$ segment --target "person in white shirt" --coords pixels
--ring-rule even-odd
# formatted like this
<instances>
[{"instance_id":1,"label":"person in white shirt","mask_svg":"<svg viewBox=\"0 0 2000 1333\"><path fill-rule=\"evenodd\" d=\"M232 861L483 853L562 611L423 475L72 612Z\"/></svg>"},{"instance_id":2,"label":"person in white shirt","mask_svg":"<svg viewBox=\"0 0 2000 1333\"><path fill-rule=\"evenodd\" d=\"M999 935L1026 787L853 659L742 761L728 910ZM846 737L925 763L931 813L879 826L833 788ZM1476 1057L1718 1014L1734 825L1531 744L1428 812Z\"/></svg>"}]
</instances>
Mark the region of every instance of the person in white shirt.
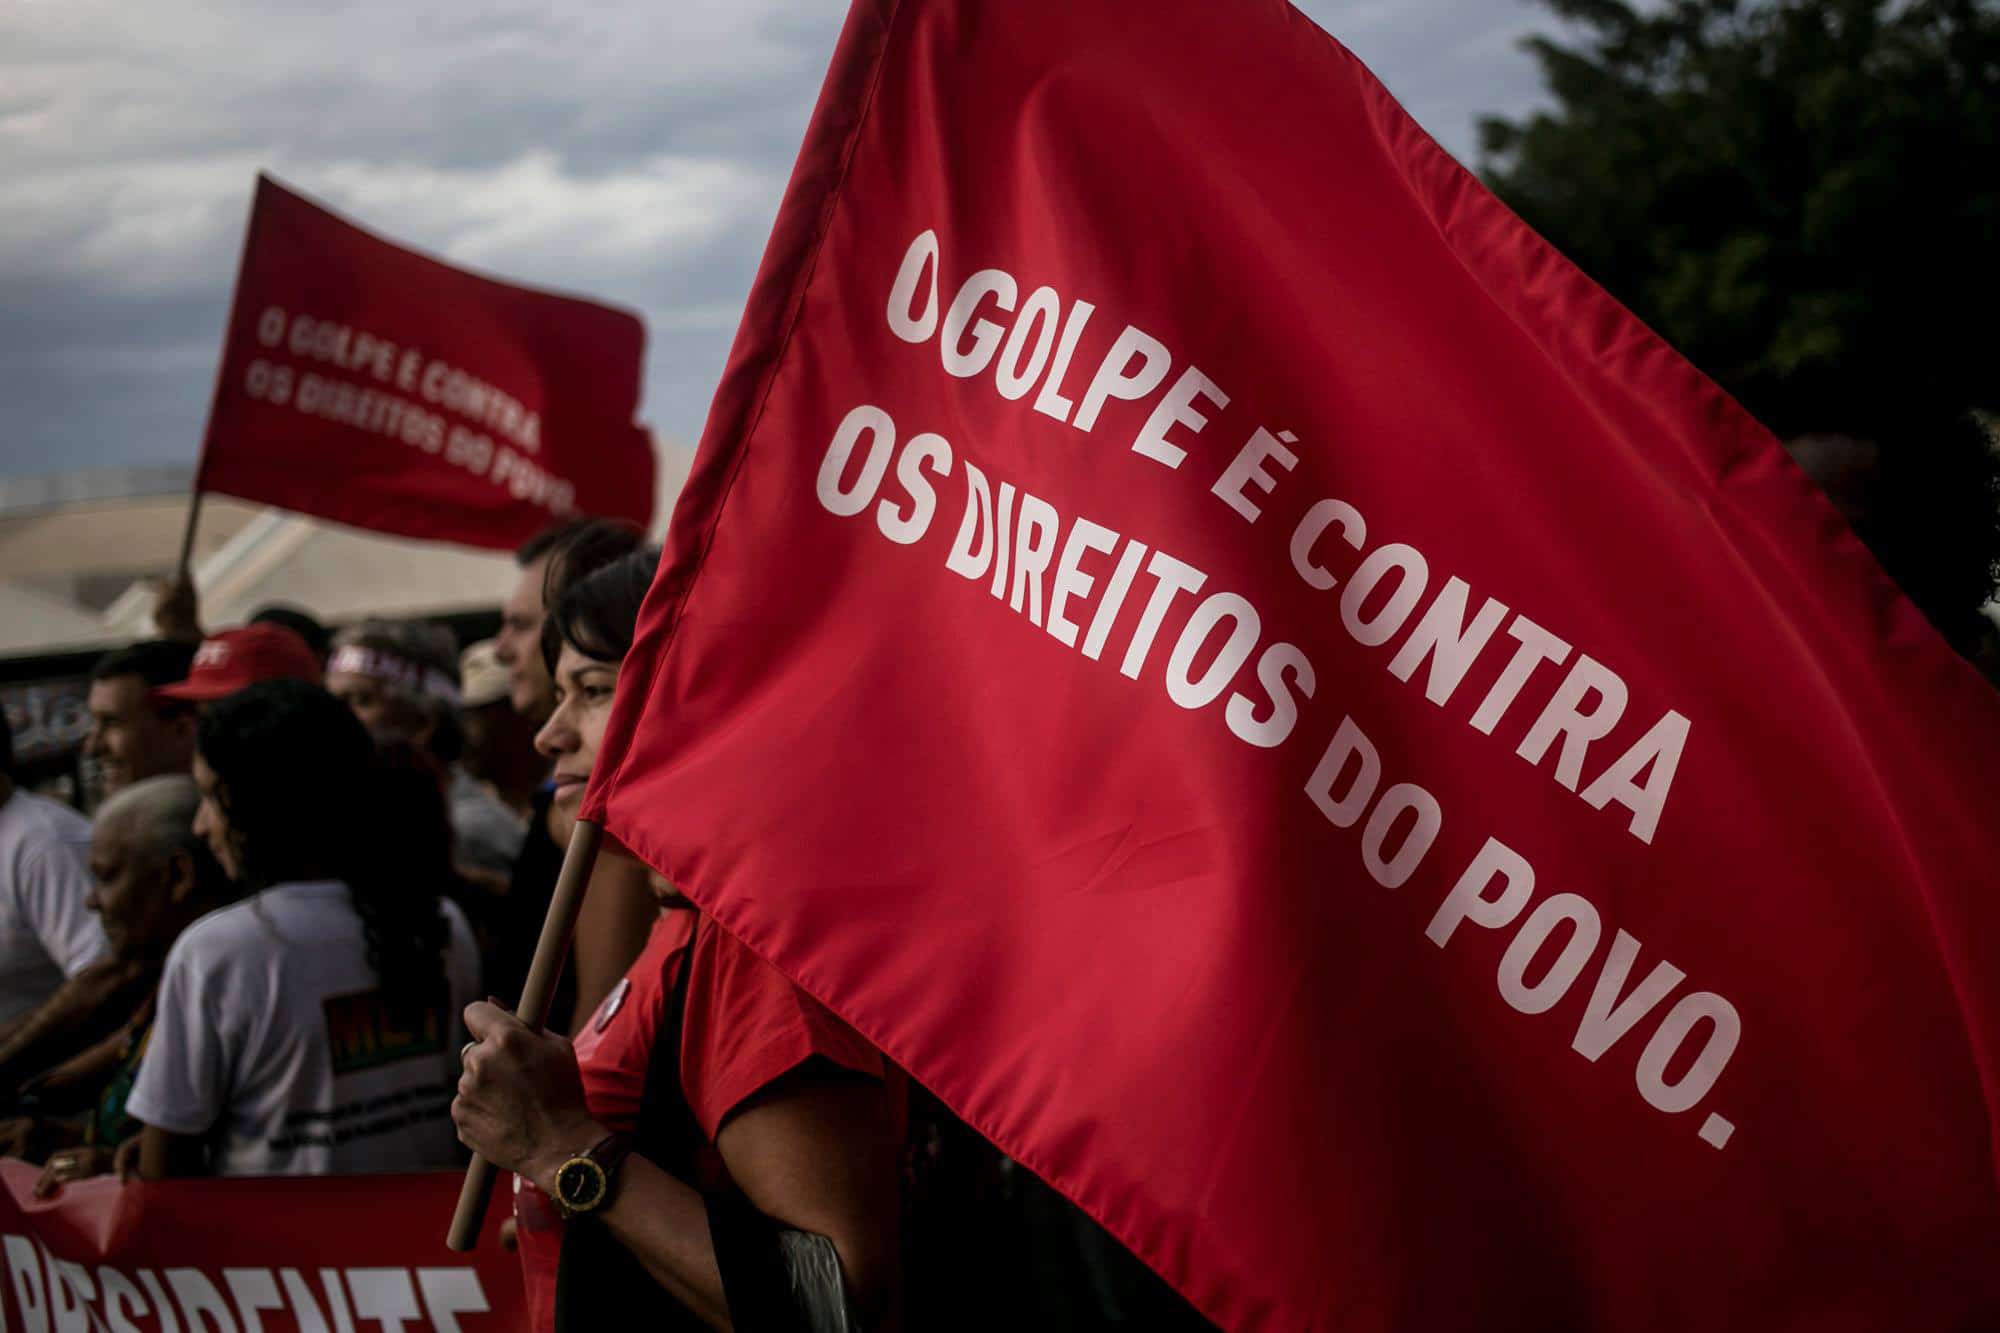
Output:
<instances>
[{"instance_id":1,"label":"person in white shirt","mask_svg":"<svg viewBox=\"0 0 2000 1333\"><path fill-rule=\"evenodd\" d=\"M16 787L11 729L0 712L0 1033L13 1028L50 996L67 978L75 976L105 952L103 929L84 903L92 884L88 868L90 823L73 809Z\"/></svg>"},{"instance_id":2,"label":"person in white shirt","mask_svg":"<svg viewBox=\"0 0 2000 1333\"><path fill-rule=\"evenodd\" d=\"M405 853L419 838L408 810L389 800L376 748L354 714L325 691L298 681L272 681L211 705L199 726L194 776L202 794L194 828L247 898L206 916L184 931L167 956L153 1029L126 1112L141 1123L140 1175L291 1175L413 1170L453 1166L461 1157L447 1111L459 1073L460 1013L478 989L477 951L462 912L440 896L427 864Z\"/></svg>"}]
</instances>

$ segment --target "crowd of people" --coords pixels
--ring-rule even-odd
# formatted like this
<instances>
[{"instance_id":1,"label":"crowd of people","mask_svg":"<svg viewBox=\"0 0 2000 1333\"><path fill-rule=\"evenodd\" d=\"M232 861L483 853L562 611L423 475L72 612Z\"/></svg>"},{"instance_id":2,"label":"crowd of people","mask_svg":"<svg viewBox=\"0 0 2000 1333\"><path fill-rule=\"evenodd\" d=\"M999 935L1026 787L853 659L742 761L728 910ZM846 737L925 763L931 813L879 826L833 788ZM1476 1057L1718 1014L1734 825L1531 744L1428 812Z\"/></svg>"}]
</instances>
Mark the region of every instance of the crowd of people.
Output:
<instances>
[{"instance_id":1,"label":"crowd of people","mask_svg":"<svg viewBox=\"0 0 2000 1333\"><path fill-rule=\"evenodd\" d=\"M960 1328L1034 1312L1054 1327L1199 1326L1179 1302L1081 1215L963 1129L851 1029L699 912L666 880L614 847L598 857L546 1031L510 1012L529 965L659 554L628 524L586 519L549 530L517 551L518 577L495 638L460 650L447 628L423 621L370 620L332 632L295 608L270 608L242 626L204 634L190 589L172 587L158 604L159 637L108 653L91 672L87 750L100 781L91 816L16 787L0 730L0 1089L12 1094L0 1149L43 1165L36 1191L48 1196L83 1178L334 1174L457 1168L473 1149L513 1175L507 1239L518 1248L535 1328L596 1326L607 1311L647 1310L666 1327L936 1326L939 1310L985 1288L985 1315L951 1317Z\"/></svg>"},{"instance_id":2,"label":"crowd of people","mask_svg":"<svg viewBox=\"0 0 2000 1333\"><path fill-rule=\"evenodd\" d=\"M331 632L296 608L269 608L241 626L203 634L191 589L172 587L158 604L159 637L110 652L91 671L85 751L97 780L91 816L13 786L11 745L0 744L0 1085L11 1101L0 1147L43 1164L42 1193L88 1175L315 1174L456 1167L465 1157L451 1120L468 1004L523 972L560 857L546 794L536 794L534 738L548 689L519 690L520 678L540 676L541 581L558 558L574 574L639 548L640 534L621 525L586 520L550 532L522 552L524 591L514 597L530 630L460 651L448 628L420 620L372 620ZM617 975L638 949L594 934L581 947L622 949L624 960L592 957L590 975Z\"/></svg>"},{"instance_id":3,"label":"crowd of people","mask_svg":"<svg viewBox=\"0 0 2000 1333\"><path fill-rule=\"evenodd\" d=\"M92 1176L303 1175L458 1168L473 1149L513 1175L506 1239L518 1249L534 1329L595 1327L638 1311L665 1327L1206 1328L1201 1318L1076 1208L979 1139L853 1031L697 910L673 885L613 845L597 857L545 1031L509 1012L525 980L659 554L630 524L580 519L525 543L495 637L460 650L448 628L419 620L367 620L332 632L296 608L270 607L241 626L204 634L191 588L168 588L155 611L161 636L105 654L89 681L90 815L16 785L10 735L0 719L0 1095L0 1152L41 1164L40 1195ZM1801 463L1863 525L1822 453L1795 446Z\"/></svg>"}]
</instances>

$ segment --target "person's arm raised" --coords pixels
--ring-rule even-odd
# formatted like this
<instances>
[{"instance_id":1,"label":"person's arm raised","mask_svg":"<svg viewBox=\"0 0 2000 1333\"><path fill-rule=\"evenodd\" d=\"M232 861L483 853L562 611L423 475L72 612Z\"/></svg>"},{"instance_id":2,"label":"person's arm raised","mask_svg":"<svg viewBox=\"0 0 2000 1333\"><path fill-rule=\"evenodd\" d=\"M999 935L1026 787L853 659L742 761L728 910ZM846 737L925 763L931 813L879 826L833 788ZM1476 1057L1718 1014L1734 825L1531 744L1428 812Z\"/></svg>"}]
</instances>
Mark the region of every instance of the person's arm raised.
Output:
<instances>
[{"instance_id":1,"label":"person's arm raised","mask_svg":"<svg viewBox=\"0 0 2000 1333\"><path fill-rule=\"evenodd\" d=\"M184 572L156 582L154 589L153 624L160 637L177 642L199 643L204 636L200 621L198 593L191 579Z\"/></svg>"}]
</instances>

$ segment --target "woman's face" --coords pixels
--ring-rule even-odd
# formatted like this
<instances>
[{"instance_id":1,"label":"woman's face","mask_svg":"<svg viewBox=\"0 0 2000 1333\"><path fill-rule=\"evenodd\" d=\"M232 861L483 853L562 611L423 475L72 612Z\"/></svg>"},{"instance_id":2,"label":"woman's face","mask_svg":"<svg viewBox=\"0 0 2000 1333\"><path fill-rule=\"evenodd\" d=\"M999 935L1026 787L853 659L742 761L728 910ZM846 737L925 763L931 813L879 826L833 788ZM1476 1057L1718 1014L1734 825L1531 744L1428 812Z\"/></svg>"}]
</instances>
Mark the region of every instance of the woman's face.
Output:
<instances>
[{"instance_id":1,"label":"woman's face","mask_svg":"<svg viewBox=\"0 0 2000 1333\"><path fill-rule=\"evenodd\" d=\"M553 677L555 708L535 739L536 750L554 761L553 811L572 820L576 815L606 727L619 673L619 663L596 661L564 643Z\"/></svg>"},{"instance_id":2,"label":"woman's face","mask_svg":"<svg viewBox=\"0 0 2000 1333\"><path fill-rule=\"evenodd\" d=\"M222 804L217 776L198 752L193 759L192 773L200 793L200 800L193 826L193 832L204 840L216 860L231 880L240 882L242 875L242 858L240 854L239 838L229 821Z\"/></svg>"}]
</instances>

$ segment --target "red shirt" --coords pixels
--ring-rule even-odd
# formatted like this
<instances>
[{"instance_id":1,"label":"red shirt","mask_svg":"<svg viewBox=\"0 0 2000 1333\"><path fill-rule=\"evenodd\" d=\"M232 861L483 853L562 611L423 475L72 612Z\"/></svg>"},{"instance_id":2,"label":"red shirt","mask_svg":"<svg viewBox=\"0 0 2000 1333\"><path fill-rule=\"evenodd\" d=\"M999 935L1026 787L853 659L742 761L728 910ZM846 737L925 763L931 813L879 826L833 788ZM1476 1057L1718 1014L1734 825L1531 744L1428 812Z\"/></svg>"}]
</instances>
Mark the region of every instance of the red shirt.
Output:
<instances>
[{"instance_id":1,"label":"red shirt","mask_svg":"<svg viewBox=\"0 0 2000 1333\"><path fill-rule=\"evenodd\" d=\"M636 1127L649 1061L693 935L692 961L680 1047L681 1086L697 1121L710 1143L729 1114L760 1090L816 1055L853 1071L885 1077L885 1064L878 1050L708 918L689 909L662 912L642 953L574 1039L586 1104L592 1117L611 1131L630 1132ZM535 1332L552 1333L554 1297L563 1223L553 1204L532 1184L516 1177L514 1194L518 1245Z\"/></svg>"}]
</instances>

